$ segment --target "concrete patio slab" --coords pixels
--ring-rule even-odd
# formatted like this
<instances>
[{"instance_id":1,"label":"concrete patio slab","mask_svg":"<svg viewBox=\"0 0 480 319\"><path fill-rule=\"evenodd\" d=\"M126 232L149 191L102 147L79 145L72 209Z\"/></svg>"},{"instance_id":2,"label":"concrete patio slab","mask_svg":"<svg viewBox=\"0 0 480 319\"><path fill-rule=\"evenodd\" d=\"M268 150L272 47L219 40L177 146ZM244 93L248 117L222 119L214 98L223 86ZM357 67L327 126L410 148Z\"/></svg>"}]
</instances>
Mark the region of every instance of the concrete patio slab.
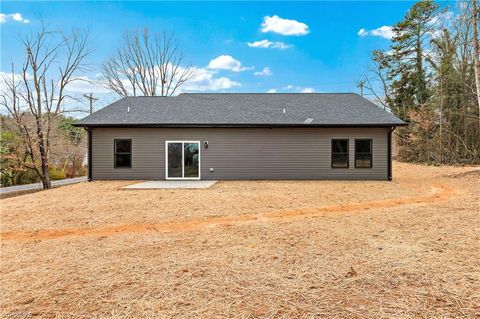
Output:
<instances>
[{"instance_id":1,"label":"concrete patio slab","mask_svg":"<svg viewBox=\"0 0 480 319\"><path fill-rule=\"evenodd\" d=\"M211 181L211 180L207 181L201 180L197 180L193 181L148 181L122 187L124 189L205 189L210 187L216 183L216 180Z\"/></svg>"}]
</instances>

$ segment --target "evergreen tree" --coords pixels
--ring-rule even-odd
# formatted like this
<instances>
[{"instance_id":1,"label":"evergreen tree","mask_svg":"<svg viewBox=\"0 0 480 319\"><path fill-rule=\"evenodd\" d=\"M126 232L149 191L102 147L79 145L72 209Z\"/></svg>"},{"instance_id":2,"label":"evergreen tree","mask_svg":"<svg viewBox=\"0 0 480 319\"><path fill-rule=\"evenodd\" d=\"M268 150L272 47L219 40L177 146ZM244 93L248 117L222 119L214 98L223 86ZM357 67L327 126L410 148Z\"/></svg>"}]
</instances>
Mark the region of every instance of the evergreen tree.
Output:
<instances>
[{"instance_id":1,"label":"evergreen tree","mask_svg":"<svg viewBox=\"0 0 480 319\"><path fill-rule=\"evenodd\" d=\"M412 109L415 110L426 103L431 94L428 87L428 77L424 62L427 56L426 52L429 45L429 40L434 31L435 18L439 8L437 4L430 0L425 0L417 3L409 10L405 16L404 20L396 24L393 28L394 35L391 48L389 77L392 81L392 94L390 102L392 108L395 113L405 120L409 119L408 111Z\"/></svg>"}]
</instances>

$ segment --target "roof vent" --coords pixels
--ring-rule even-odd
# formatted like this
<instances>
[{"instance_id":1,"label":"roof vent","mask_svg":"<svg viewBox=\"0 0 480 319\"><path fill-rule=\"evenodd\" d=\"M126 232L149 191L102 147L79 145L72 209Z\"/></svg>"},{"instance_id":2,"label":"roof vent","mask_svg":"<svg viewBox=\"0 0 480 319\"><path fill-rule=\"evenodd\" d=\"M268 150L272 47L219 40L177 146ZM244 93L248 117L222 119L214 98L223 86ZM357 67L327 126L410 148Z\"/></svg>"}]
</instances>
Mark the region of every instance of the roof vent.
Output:
<instances>
[{"instance_id":1,"label":"roof vent","mask_svg":"<svg viewBox=\"0 0 480 319\"><path fill-rule=\"evenodd\" d=\"M131 112L130 111L130 107L128 105L127 107L127 113Z\"/></svg>"},{"instance_id":2,"label":"roof vent","mask_svg":"<svg viewBox=\"0 0 480 319\"><path fill-rule=\"evenodd\" d=\"M312 123L313 119L314 118L307 118L306 120L305 118L304 124L308 124Z\"/></svg>"},{"instance_id":3,"label":"roof vent","mask_svg":"<svg viewBox=\"0 0 480 319\"><path fill-rule=\"evenodd\" d=\"M283 114L286 114L286 110L287 109L283 108Z\"/></svg>"}]
</instances>

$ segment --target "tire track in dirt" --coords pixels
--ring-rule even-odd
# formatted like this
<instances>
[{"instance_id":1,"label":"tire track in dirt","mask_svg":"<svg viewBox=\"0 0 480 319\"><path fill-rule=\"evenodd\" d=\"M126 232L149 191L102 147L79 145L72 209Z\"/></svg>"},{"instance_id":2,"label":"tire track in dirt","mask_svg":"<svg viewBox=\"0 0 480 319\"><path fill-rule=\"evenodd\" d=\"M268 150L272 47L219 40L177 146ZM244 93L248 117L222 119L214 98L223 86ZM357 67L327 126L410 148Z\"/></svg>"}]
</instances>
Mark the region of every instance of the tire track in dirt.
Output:
<instances>
[{"instance_id":1,"label":"tire track in dirt","mask_svg":"<svg viewBox=\"0 0 480 319\"><path fill-rule=\"evenodd\" d=\"M78 237L91 236L96 237L127 233L166 232L179 232L199 230L211 226L218 226L254 222L263 222L310 217L320 216L327 213L345 213L372 209L391 208L413 204L430 204L445 201L456 194L455 190L450 186L446 184L435 183L430 185L431 186L429 194L356 203L328 206L316 208L306 208L294 210L283 210L258 214L250 214L223 216L184 220L170 222L116 225L92 228L80 228L58 229L34 231L20 232L6 232L0 233L0 239L24 242L40 240L49 240L67 237Z\"/></svg>"}]
</instances>

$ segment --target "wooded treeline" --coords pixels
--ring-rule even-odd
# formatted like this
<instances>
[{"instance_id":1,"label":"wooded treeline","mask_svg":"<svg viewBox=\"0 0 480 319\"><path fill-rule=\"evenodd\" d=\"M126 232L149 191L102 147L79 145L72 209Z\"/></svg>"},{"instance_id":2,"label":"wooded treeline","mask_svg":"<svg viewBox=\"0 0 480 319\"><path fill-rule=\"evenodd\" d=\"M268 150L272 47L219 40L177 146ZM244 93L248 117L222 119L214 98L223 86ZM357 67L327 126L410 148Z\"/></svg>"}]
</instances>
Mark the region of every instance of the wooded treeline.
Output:
<instances>
[{"instance_id":1,"label":"wooded treeline","mask_svg":"<svg viewBox=\"0 0 480 319\"><path fill-rule=\"evenodd\" d=\"M51 120L52 131L49 137L49 145L48 164L49 179L54 180L86 175L85 163L86 145L86 135L84 129L72 127L72 124L76 119L72 117L66 117L62 115L57 115ZM6 186L35 183L41 181L39 173L41 171L36 171L31 159L30 151L36 152L34 159L39 157L38 151L33 148L29 149L23 140L23 136L16 122L9 116L2 116L0 118L1 131L0 138L0 177L1 185ZM35 121L33 117L26 114L22 120L28 128L29 132L35 128Z\"/></svg>"},{"instance_id":2,"label":"wooded treeline","mask_svg":"<svg viewBox=\"0 0 480 319\"><path fill-rule=\"evenodd\" d=\"M392 28L393 34L389 50L373 52L373 64L365 78L366 87L381 105L410 124L406 127L397 129L395 133L397 141L397 159L425 163L446 164L480 163L480 125L478 87L476 80L475 59L478 55L474 48L478 43L478 9L475 1L467 2L459 2L453 12L431 0L417 2L408 12L403 19Z\"/></svg>"}]
</instances>

